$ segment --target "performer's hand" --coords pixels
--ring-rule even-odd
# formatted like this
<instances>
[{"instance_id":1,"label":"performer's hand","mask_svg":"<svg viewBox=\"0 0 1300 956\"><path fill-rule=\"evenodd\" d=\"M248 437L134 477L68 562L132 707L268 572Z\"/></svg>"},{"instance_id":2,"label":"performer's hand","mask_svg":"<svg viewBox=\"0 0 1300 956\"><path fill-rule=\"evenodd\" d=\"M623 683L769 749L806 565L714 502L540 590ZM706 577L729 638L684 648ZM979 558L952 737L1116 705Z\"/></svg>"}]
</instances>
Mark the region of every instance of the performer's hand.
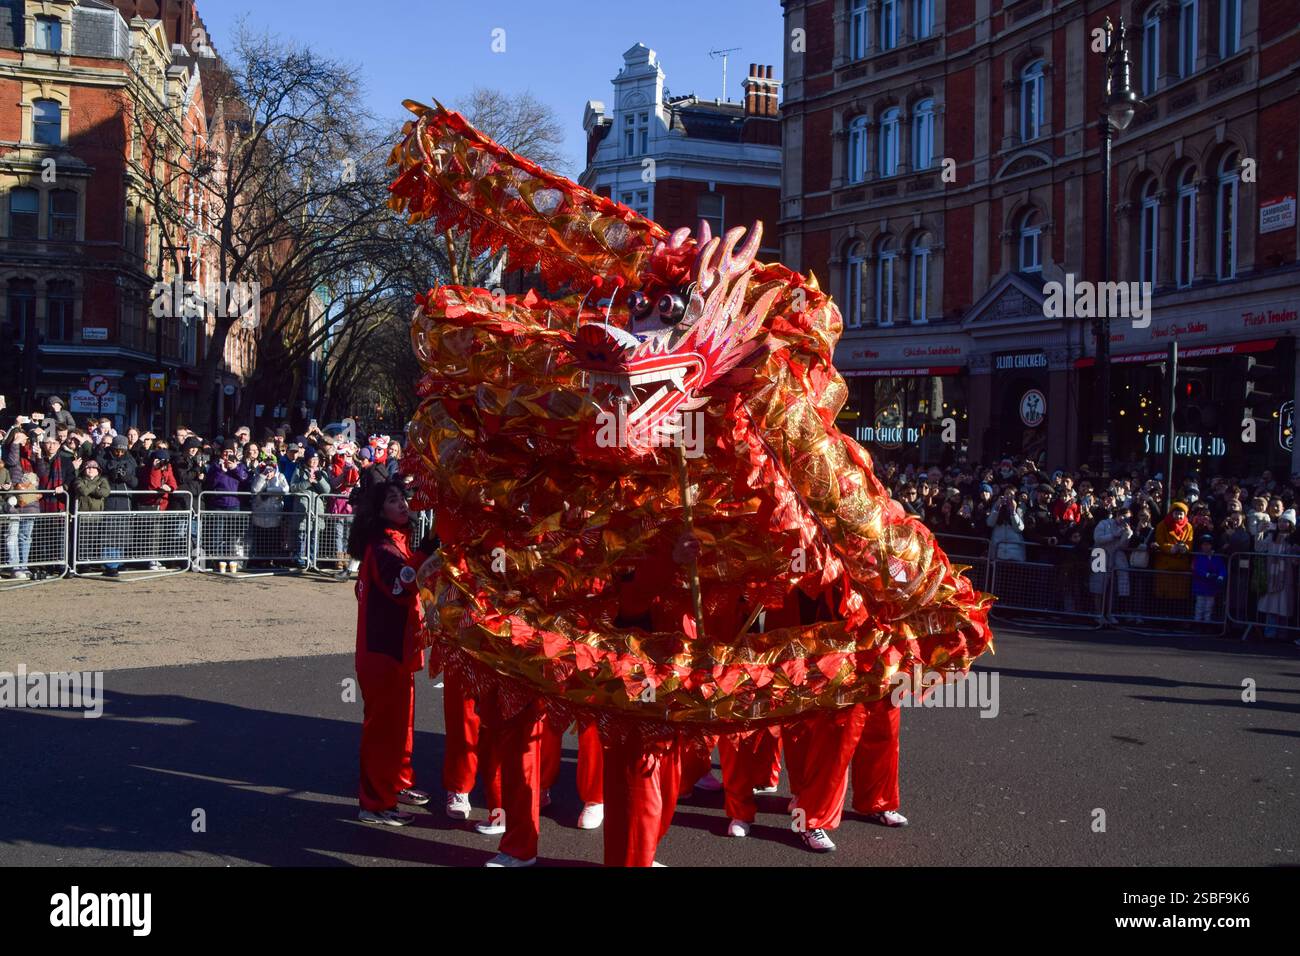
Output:
<instances>
[{"instance_id":1,"label":"performer's hand","mask_svg":"<svg viewBox=\"0 0 1300 956\"><path fill-rule=\"evenodd\" d=\"M674 562L681 564L695 563L698 559L701 551L701 541L691 534L686 533L679 538L674 547L672 555Z\"/></svg>"}]
</instances>

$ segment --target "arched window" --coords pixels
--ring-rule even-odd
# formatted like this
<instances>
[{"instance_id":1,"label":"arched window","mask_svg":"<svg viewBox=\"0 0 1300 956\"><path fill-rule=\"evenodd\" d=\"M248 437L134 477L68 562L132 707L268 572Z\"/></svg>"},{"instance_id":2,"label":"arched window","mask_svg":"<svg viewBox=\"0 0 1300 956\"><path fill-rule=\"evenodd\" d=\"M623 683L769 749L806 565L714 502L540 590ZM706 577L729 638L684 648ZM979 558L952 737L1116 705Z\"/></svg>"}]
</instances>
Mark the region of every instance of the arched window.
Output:
<instances>
[{"instance_id":1,"label":"arched window","mask_svg":"<svg viewBox=\"0 0 1300 956\"><path fill-rule=\"evenodd\" d=\"M62 141L61 118L61 105L57 100L38 99L33 102L33 141L38 144L47 145L60 145Z\"/></svg>"},{"instance_id":2,"label":"arched window","mask_svg":"<svg viewBox=\"0 0 1300 956\"><path fill-rule=\"evenodd\" d=\"M883 177L897 175L900 159L900 136L901 112L896 106L885 111L881 117L879 135L879 155L878 174Z\"/></svg>"},{"instance_id":3,"label":"arched window","mask_svg":"<svg viewBox=\"0 0 1300 956\"><path fill-rule=\"evenodd\" d=\"M1198 52L1198 38L1197 34L1199 5L1198 0L1180 0L1179 11L1179 77L1188 77L1195 71Z\"/></svg>"},{"instance_id":4,"label":"arched window","mask_svg":"<svg viewBox=\"0 0 1300 956\"><path fill-rule=\"evenodd\" d=\"M851 58L860 59L866 56L868 51L867 27L868 17L867 0L854 0L850 18L850 40Z\"/></svg>"},{"instance_id":5,"label":"arched window","mask_svg":"<svg viewBox=\"0 0 1300 956\"><path fill-rule=\"evenodd\" d=\"M1194 168L1188 167L1180 177L1177 191L1176 214L1176 254L1175 277L1178 287L1183 288L1191 286L1195 277L1196 255L1196 201L1197 197L1196 174Z\"/></svg>"},{"instance_id":6,"label":"arched window","mask_svg":"<svg viewBox=\"0 0 1300 956\"><path fill-rule=\"evenodd\" d=\"M74 190L55 189L49 192L49 221L48 225L49 239L60 241L75 241L77 237L78 195Z\"/></svg>"},{"instance_id":7,"label":"arched window","mask_svg":"<svg viewBox=\"0 0 1300 956\"><path fill-rule=\"evenodd\" d=\"M918 103L915 108L912 127L913 167L918 170L929 168L934 161L935 121L934 101L929 98Z\"/></svg>"},{"instance_id":8,"label":"arched window","mask_svg":"<svg viewBox=\"0 0 1300 956\"><path fill-rule=\"evenodd\" d=\"M34 280L14 278L7 282L7 313L8 321L20 341L26 342L29 329L34 329L36 293Z\"/></svg>"},{"instance_id":9,"label":"arched window","mask_svg":"<svg viewBox=\"0 0 1300 956\"><path fill-rule=\"evenodd\" d=\"M885 236L880 240L877 248L876 269L876 320L878 325L884 327L893 325L895 309L895 271L898 253L893 237Z\"/></svg>"},{"instance_id":10,"label":"arched window","mask_svg":"<svg viewBox=\"0 0 1300 956\"><path fill-rule=\"evenodd\" d=\"M1018 239L1018 265L1019 271L1028 273L1041 272L1042 268L1041 243L1042 230L1037 211L1030 209L1021 218L1017 233Z\"/></svg>"},{"instance_id":11,"label":"arched window","mask_svg":"<svg viewBox=\"0 0 1300 956\"><path fill-rule=\"evenodd\" d=\"M1242 16L1242 5L1241 0L1220 0L1220 58L1227 58L1240 50L1241 44Z\"/></svg>"},{"instance_id":12,"label":"arched window","mask_svg":"<svg viewBox=\"0 0 1300 956\"><path fill-rule=\"evenodd\" d=\"M10 191L9 200L9 237L17 239L27 239L34 240L38 238L39 194L36 189L26 188L15 188Z\"/></svg>"},{"instance_id":13,"label":"arched window","mask_svg":"<svg viewBox=\"0 0 1300 956\"><path fill-rule=\"evenodd\" d=\"M850 123L847 144L848 152L847 161L848 183L862 183L866 177L867 155L867 120L865 116L857 116Z\"/></svg>"},{"instance_id":14,"label":"arched window","mask_svg":"<svg viewBox=\"0 0 1300 956\"><path fill-rule=\"evenodd\" d=\"M894 49L899 43L899 16L900 0L880 0L878 24L879 47L882 52Z\"/></svg>"},{"instance_id":15,"label":"arched window","mask_svg":"<svg viewBox=\"0 0 1300 956\"><path fill-rule=\"evenodd\" d=\"M934 0L912 0L912 34L915 39L927 38L933 30L934 22Z\"/></svg>"},{"instance_id":16,"label":"arched window","mask_svg":"<svg viewBox=\"0 0 1300 956\"><path fill-rule=\"evenodd\" d=\"M929 282L930 242L928 234L921 233L913 239L910 251L909 284L910 319L913 324L922 324L928 321L928 286Z\"/></svg>"},{"instance_id":17,"label":"arched window","mask_svg":"<svg viewBox=\"0 0 1300 956\"><path fill-rule=\"evenodd\" d=\"M859 240L851 245L846 260L844 309L845 323L853 329L862 326L863 310L863 274L865 267L865 245Z\"/></svg>"},{"instance_id":18,"label":"arched window","mask_svg":"<svg viewBox=\"0 0 1300 956\"><path fill-rule=\"evenodd\" d=\"M1143 21L1142 38L1142 89L1145 94L1153 94L1157 90L1159 78L1160 58L1160 18L1159 7L1157 3L1148 11Z\"/></svg>"},{"instance_id":19,"label":"arched window","mask_svg":"<svg viewBox=\"0 0 1300 956\"><path fill-rule=\"evenodd\" d=\"M1045 63L1039 60L1031 63L1022 70L1020 89L1020 128L1022 141L1029 141L1039 137L1045 117Z\"/></svg>"},{"instance_id":20,"label":"arched window","mask_svg":"<svg viewBox=\"0 0 1300 956\"><path fill-rule=\"evenodd\" d=\"M1233 279L1237 273L1237 236L1239 172L1240 161L1238 152L1232 149L1223 159L1219 168L1216 207L1216 269L1219 280Z\"/></svg>"},{"instance_id":21,"label":"arched window","mask_svg":"<svg viewBox=\"0 0 1300 956\"><path fill-rule=\"evenodd\" d=\"M1158 284L1158 255L1159 211L1158 184L1152 179L1143 190L1141 200L1139 228L1139 265L1140 281Z\"/></svg>"}]
</instances>

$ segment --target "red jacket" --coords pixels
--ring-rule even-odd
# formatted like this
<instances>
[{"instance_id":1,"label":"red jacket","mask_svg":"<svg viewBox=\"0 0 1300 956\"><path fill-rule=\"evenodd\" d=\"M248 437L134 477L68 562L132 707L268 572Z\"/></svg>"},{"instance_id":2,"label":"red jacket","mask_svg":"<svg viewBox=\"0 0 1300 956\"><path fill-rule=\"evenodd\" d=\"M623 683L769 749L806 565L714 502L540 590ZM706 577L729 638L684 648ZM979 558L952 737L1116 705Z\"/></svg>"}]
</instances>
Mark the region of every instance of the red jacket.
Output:
<instances>
[{"instance_id":1,"label":"red jacket","mask_svg":"<svg viewBox=\"0 0 1300 956\"><path fill-rule=\"evenodd\" d=\"M148 472L146 480L146 488L160 493L153 496L142 496L141 504L146 507L156 507L160 510L168 510L170 498L170 492L160 491L163 484L174 490L177 486L177 481L170 463L160 468L156 463Z\"/></svg>"},{"instance_id":2,"label":"red jacket","mask_svg":"<svg viewBox=\"0 0 1300 956\"><path fill-rule=\"evenodd\" d=\"M416 572L428 557L423 551L412 551L408 530L385 527L384 532L367 546L355 588L358 604L356 667L400 665L413 673L424 667L424 653L418 642L423 610L417 594Z\"/></svg>"}]
</instances>

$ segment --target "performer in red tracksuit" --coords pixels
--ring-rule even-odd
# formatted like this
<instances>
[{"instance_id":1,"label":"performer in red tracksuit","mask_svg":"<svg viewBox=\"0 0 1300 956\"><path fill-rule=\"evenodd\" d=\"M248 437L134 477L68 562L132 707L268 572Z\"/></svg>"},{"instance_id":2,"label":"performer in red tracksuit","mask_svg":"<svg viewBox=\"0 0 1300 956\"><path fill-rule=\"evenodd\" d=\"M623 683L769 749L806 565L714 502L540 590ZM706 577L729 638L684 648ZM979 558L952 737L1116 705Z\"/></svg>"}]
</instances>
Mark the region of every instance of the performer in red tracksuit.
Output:
<instances>
[{"instance_id":1,"label":"performer in red tracksuit","mask_svg":"<svg viewBox=\"0 0 1300 956\"><path fill-rule=\"evenodd\" d=\"M603 778L603 751L596 723L590 720L578 720L578 754L576 764L576 784L578 795L584 805L577 822L578 829L599 829L604 817ZM542 806L549 804L549 792L560 771L564 730L555 726L554 722L547 722L542 743Z\"/></svg>"},{"instance_id":2,"label":"performer in red tracksuit","mask_svg":"<svg viewBox=\"0 0 1300 956\"><path fill-rule=\"evenodd\" d=\"M362 559L356 587L358 618L355 665L365 707L360 756L359 816L360 820L399 827L414 819L397 805L425 805L429 796L415 789L411 758L413 737L414 673L424 667L424 653L417 640L422 614L415 574L433 548L430 541L413 548L410 514L400 482L385 482L368 489L355 512L349 538L349 553Z\"/></svg>"}]
</instances>

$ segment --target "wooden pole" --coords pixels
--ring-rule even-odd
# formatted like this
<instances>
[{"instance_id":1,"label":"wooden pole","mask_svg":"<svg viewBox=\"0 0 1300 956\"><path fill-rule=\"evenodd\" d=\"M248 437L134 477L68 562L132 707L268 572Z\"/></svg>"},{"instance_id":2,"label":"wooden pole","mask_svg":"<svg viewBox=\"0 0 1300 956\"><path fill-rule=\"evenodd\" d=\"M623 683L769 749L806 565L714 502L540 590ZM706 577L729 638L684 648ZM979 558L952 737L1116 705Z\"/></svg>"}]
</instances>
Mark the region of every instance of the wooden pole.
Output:
<instances>
[{"instance_id":1,"label":"wooden pole","mask_svg":"<svg viewBox=\"0 0 1300 956\"><path fill-rule=\"evenodd\" d=\"M679 444L675 444L679 476L679 481L684 512L685 534L693 535L693 511L690 498L688 472L684 448ZM704 637L702 618L702 603L697 560L692 559L688 568L691 590L693 614L698 639Z\"/></svg>"}]
</instances>

